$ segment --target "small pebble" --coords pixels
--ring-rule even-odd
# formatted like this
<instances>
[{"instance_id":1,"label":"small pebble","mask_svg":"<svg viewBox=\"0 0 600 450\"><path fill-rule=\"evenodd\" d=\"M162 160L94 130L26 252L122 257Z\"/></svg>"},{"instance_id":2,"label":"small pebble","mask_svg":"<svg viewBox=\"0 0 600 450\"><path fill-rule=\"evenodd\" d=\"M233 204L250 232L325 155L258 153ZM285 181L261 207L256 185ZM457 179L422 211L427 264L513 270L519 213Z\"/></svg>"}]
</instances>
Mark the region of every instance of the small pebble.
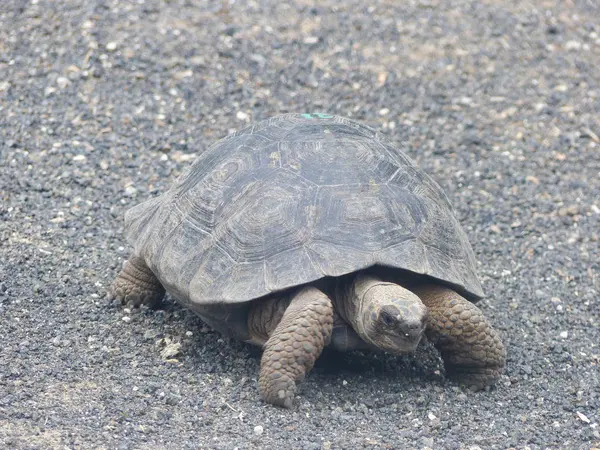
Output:
<instances>
[{"instance_id":1,"label":"small pebble","mask_svg":"<svg viewBox=\"0 0 600 450\"><path fill-rule=\"evenodd\" d=\"M106 44L106 50L110 52L114 52L117 48L117 43L115 42L110 42Z\"/></svg>"},{"instance_id":2,"label":"small pebble","mask_svg":"<svg viewBox=\"0 0 600 450\"><path fill-rule=\"evenodd\" d=\"M69 79L65 77L58 77L56 80L57 86L61 89L65 89L70 83Z\"/></svg>"},{"instance_id":3,"label":"small pebble","mask_svg":"<svg viewBox=\"0 0 600 450\"><path fill-rule=\"evenodd\" d=\"M424 437L422 439L422 445L427 448L433 448L434 446L434 438Z\"/></svg>"},{"instance_id":4,"label":"small pebble","mask_svg":"<svg viewBox=\"0 0 600 450\"><path fill-rule=\"evenodd\" d=\"M581 412L577 411L576 413L579 419L584 422L588 424L591 422L589 418Z\"/></svg>"},{"instance_id":5,"label":"small pebble","mask_svg":"<svg viewBox=\"0 0 600 450\"><path fill-rule=\"evenodd\" d=\"M568 338L568 331L563 331L560 333L560 337L564 339Z\"/></svg>"},{"instance_id":6,"label":"small pebble","mask_svg":"<svg viewBox=\"0 0 600 450\"><path fill-rule=\"evenodd\" d=\"M131 317L127 316L123 316L121 320L126 323L130 323L131 321Z\"/></svg>"},{"instance_id":7,"label":"small pebble","mask_svg":"<svg viewBox=\"0 0 600 450\"><path fill-rule=\"evenodd\" d=\"M125 188L125 192L127 196L134 196L136 195L138 191L135 187L130 185Z\"/></svg>"},{"instance_id":8,"label":"small pebble","mask_svg":"<svg viewBox=\"0 0 600 450\"><path fill-rule=\"evenodd\" d=\"M579 213L579 209L577 205L571 205L564 207L560 208L558 212L559 216L574 216L578 214Z\"/></svg>"},{"instance_id":9,"label":"small pebble","mask_svg":"<svg viewBox=\"0 0 600 450\"><path fill-rule=\"evenodd\" d=\"M164 359L170 359L180 354L181 352L181 343L177 342L173 342L169 340L165 338L165 346L161 352L161 357Z\"/></svg>"},{"instance_id":10,"label":"small pebble","mask_svg":"<svg viewBox=\"0 0 600 450\"><path fill-rule=\"evenodd\" d=\"M165 402L167 405L174 406L178 404L180 401L181 399L182 398L174 394L168 394L166 397Z\"/></svg>"},{"instance_id":11,"label":"small pebble","mask_svg":"<svg viewBox=\"0 0 600 450\"><path fill-rule=\"evenodd\" d=\"M254 434L258 436L262 435L264 430L265 429L261 426L259 425L254 427Z\"/></svg>"},{"instance_id":12,"label":"small pebble","mask_svg":"<svg viewBox=\"0 0 600 450\"><path fill-rule=\"evenodd\" d=\"M151 329L144 332L144 339L150 340L155 339L158 335L159 333L155 330L154 330Z\"/></svg>"}]
</instances>

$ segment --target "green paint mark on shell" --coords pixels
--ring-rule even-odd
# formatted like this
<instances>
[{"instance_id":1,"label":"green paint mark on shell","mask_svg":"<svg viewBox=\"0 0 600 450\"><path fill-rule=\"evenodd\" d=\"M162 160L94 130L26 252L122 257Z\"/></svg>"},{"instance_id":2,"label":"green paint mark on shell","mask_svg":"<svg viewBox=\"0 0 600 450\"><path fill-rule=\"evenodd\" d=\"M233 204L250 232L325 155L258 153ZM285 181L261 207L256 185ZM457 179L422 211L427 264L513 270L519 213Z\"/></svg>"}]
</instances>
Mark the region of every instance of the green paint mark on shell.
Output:
<instances>
[{"instance_id":1,"label":"green paint mark on shell","mask_svg":"<svg viewBox=\"0 0 600 450\"><path fill-rule=\"evenodd\" d=\"M301 116L307 119L315 119L313 118L322 119L329 119L333 118L333 116L328 114L320 113L303 113L305 114L301 114Z\"/></svg>"}]
</instances>

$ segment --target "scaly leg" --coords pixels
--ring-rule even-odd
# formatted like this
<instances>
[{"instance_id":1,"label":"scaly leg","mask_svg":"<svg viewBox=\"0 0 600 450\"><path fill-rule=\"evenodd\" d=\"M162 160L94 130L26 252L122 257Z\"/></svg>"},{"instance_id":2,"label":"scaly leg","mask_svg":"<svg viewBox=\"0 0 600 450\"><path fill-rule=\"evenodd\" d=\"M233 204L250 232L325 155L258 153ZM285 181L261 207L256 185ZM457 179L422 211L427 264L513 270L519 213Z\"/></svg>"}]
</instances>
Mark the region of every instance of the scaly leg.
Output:
<instances>
[{"instance_id":1,"label":"scaly leg","mask_svg":"<svg viewBox=\"0 0 600 450\"><path fill-rule=\"evenodd\" d=\"M333 323L333 306L331 301L323 292L313 287L308 287L297 293L292 299L283 316L265 344L261 362L260 378L259 382L261 395L264 401L279 406L291 408L296 390L296 384L304 379L306 373L311 370L316 360L320 355L326 343L330 339Z\"/></svg>"},{"instance_id":2,"label":"scaly leg","mask_svg":"<svg viewBox=\"0 0 600 450\"><path fill-rule=\"evenodd\" d=\"M479 390L496 382L502 373L506 358L506 352L498 334L487 321L480 310L473 304L459 295L451 289L436 285L423 285L410 289L420 297L429 310L429 316L426 333L429 339L441 353L448 377L474 390Z\"/></svg>"}]
</instances>

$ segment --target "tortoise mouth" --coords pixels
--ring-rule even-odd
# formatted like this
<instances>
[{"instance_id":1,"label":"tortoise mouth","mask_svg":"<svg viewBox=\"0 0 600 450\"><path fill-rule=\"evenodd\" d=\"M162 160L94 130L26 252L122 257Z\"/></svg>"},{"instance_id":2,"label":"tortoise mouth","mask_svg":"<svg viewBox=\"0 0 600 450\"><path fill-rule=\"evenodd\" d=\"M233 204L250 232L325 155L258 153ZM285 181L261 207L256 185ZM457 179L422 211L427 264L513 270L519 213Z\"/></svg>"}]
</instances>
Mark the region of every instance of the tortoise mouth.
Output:
<instances>
[{"instance_id":1,"label":"tortoise mouth","mask_svg":"<svg viewBox=\"0 0 600 450\"><path fill-rule=\"evenodd\" d=\"M411 353L415 351L421 340L425 328L419 330L415 330L411 333L400 333L397 331L392 332L388 331L385 332L373 333L369 336L365 340L383 351L397 355Z\"/></svg>"},{"instance_id":2,"label":"tortoise mouth","mask_svg":"<svg viewBox=\"0 0 600 450\"><path fill-rule=\"evenodd\" d=\"M422 332L420 333L416 333L395 334L386 336L386 341L390 342L391 345L386 345L386 351L395 354L409 353L415 351L422 338Z\"/></svg>"}]
</instances>

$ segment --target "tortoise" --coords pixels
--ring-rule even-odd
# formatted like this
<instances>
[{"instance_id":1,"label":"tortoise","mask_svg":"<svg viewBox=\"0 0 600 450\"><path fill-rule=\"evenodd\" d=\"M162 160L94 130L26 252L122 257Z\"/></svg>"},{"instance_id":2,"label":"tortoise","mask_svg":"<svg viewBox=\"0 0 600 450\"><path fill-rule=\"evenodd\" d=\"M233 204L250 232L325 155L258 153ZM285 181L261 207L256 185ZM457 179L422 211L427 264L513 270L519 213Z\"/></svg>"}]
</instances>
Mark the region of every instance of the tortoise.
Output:
<instances>
[{"instance_id":1,"label":"tortoise","mask_svg":"<svg viewBox=\"0 0 600 450\"><path fill-rule=\"evenodd\" d=\"M447 377L476 390L492 385L502 374L506 355L501 339L474 303L483 298L473 251L444 191L403 153L372 128L342 117L325 114L285 114L257 123L220 140L199 156L167 192L129 209L125 215L125 234L134 251L111 286L110 296L133 306L159 304L166 291L219 333L263 347L258 390L264 402L290 408L299 383L327 345L337 350L373 350L400 354L414 351L424 334L441 353Z\"/></svg>"}]
</instances>

